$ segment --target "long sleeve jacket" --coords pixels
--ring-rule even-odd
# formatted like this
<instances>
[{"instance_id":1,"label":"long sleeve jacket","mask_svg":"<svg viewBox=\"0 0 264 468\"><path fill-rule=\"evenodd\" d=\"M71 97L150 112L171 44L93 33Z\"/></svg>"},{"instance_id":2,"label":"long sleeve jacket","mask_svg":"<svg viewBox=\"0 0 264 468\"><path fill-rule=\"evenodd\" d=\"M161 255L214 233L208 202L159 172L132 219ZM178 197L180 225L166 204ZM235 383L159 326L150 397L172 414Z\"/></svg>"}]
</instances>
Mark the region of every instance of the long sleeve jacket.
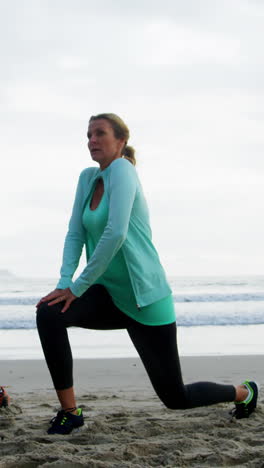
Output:
<instances>
[{"instance_id":1,"label":"long sleeve jacket","mask_svg":"<svg viewBox=\"0 0 264 468\"><path fill-rule=\"evenodd\" d=\"M119 249L121 249L126 263L137 304L141 307L155 302L169 295L171 291L167 281L156 250L152 243L148 209L135 167L127 159L120 158L115 160L103 171L95 167L84 169L80 175L68 231L65 240L60 280L56 287L63 289L69 287L74 295L79 297L94 283L100 278ZM102 178L109 208L108 220L103 233L94 251L90 257L87 244L87 234L83 226L82 219L83 211L88 199L95 187L98 178ZM73 282L73 275L77 268L84 244L86 248L87 265L77 279Z\"/></svg>"}]
</instances>

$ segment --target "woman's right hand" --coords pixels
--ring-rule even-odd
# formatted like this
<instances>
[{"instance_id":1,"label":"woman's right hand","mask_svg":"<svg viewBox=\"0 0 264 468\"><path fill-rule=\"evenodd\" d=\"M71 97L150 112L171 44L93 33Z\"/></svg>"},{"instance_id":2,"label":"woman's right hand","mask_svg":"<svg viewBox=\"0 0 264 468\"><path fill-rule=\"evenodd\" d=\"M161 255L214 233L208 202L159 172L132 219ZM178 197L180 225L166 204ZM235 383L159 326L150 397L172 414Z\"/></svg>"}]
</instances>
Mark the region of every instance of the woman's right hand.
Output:
<instances>
[{"instance_id":1,"label":"woman's right hand","mask_svg":"<svg viewBox=\"0 0 264 468\"><path fill-rule=\"evenodd\" d=\"M60 296L61 296L62 290L63 289L56 289L54 290L45 296L41 298L37 304L36 303L36 308L37 308L44 302L48 302L57 298Z\"/></svg>"}]
</instances>

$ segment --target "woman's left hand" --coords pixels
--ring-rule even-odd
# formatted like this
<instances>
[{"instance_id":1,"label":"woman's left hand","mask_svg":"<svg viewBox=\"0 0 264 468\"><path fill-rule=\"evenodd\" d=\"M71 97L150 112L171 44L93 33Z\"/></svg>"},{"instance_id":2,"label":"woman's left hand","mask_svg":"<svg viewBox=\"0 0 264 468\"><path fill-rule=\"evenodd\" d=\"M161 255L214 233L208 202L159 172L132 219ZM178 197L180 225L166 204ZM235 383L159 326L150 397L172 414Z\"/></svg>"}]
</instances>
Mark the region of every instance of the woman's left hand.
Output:
<instances>
[{"instance_id":1,"label":"woman's left hand","mask_svg":"<svg viewBox=\"0 0 264 468\"><path fill-rule=\"evenodd\" d=\"M50 303L49 301L47 306L51 306L60 302L64 302L65 300L65 304L61 311L62 313L66 312L69 308L71 304L76 298L76 296L71 292L70 288L65 288L67 289L58 289L53 292L42 298L40 302L45 302L51 299Z\"/></svg>"}]
</instances>

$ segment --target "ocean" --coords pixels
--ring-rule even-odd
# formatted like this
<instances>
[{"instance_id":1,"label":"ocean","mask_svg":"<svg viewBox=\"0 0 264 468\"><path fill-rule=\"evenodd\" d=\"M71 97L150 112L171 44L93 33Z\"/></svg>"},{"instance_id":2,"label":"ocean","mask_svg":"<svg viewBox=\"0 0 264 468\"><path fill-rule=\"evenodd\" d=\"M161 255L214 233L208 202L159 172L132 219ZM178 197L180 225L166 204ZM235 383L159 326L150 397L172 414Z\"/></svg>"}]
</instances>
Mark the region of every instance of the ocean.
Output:
<instances>
[{"instance_id":1,"label":"ocean","mask_svg":"<svg viewBox=\"0 0 264 468\"><path fill-rule=\"evenodd\" d=\"M263 340L264 324L264 276L212 277L168 277L173 292L177 321L179 351L181 355L217 355L240 354L264 354ZM42 296L54 289L56 283L56 279L24 278L15 277L7 272L0 272L0 359L38 359L43 357L35 324L35 305ZM85 330L74 328L69 331L74 356L79 358L122 357L132 357L137 355L125 330L111 331L103 331Z\"/></svg>"}]
</instances>

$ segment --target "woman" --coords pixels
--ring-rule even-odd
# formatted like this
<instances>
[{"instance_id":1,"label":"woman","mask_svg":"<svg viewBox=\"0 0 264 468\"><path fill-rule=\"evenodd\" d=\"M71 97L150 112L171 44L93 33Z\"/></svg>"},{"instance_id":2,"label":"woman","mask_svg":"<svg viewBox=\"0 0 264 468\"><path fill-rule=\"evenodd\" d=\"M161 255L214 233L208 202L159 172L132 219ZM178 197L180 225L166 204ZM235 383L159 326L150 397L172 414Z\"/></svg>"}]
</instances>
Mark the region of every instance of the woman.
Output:
<instances>
[{"instance_id":1,"label":"woman","mask_svg":"<svg viewBox=\"0 0 264 468\"><path fill-rule=\"evenodd\" d=\"M71 350L66 329L72 326L96 329L126 329L142 360L157 395L169 409L183 409L223 402L236 401L234 413L237 418L248 417L256 407L258 391L255 383L247 381L237 387L206 382L200 382L188 385L183 384L176 340L176 327L172 295L157 253L152 243L147 206L135 168L134 149L126 144L130 133L123 121L115 114L100 114L90 118L88 130L88 146L92 159L99 164L99 168L92 167L84 170L80 176L68 232L65 241L60 280L55 290L41 299L37 305L37 324L44 353L61 407L57 415L52 421L48 433L66 434L84 424L82 412L76 405L73 386ZM72 281L84 244L86 248L87 265L79 277Z\"/></svg>"}]
</instances>

